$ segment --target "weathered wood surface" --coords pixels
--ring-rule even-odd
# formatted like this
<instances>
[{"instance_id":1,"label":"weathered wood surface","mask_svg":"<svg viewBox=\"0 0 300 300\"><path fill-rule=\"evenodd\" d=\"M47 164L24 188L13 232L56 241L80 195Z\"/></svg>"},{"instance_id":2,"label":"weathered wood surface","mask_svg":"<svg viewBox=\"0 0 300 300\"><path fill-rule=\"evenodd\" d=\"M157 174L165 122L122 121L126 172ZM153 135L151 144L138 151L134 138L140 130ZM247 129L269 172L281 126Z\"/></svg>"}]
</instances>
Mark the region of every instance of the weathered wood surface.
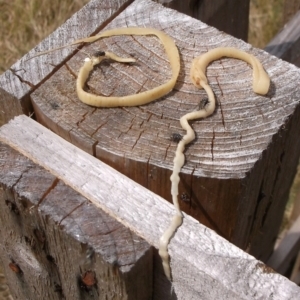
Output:
<instances>
[{"instance_id":1,"label":"weathered wood surface","mask_svg":"<svg viewBox=\"0 0 300 300\"><path fill-rule=\"evenodd\" d=\"M0 87L14 98L12 101L16 102L20 105L14 112L16 116L22 111L28 115L31 113L32 109L28 94L30 93L55 71L60 68L63 63L78 50L76 47L70 47L58 52L51 53L28 60L38 52L47 50L61 46L69 43L76 39L88 36L93 35L103 28L106 24L123 10L132 0L92 0L77 13L75 14L60 27L18 61L8 70L0 76ZM1 107L0 114L0 121L7 119L7 116L12 114L11 105L8 103ZM0 96L2 99L2 91Z\"/></svg>"},{"instance_id":2,"label":"weathered wood surface","mask_svg":"<svg viewBox=\"0 0 300 300\"><path fill-rule=\"evenodd\" d=\"M147 243L123 225L90 203L87 199L76 192L55 176L5 144L0 143L0 256L6 271L7 280L13 295L16 299L32 300L51 299L146 299L152 298L153 278L153 258L152 247ZM90 285L86 286L88 274L93 276L95 284L91 278ZM12 263L20 269L19 274L12 270Z\"/></svg>"},{"instance_id":3,"label":"weathered wood surface","mask_svg":"<svg viewBox=\"0 0 300 300\"><path fill-rule=\"evenodd\" d=\"M178 120L182 115L195 109L206 95L203 90L197 90L190 81L189 74L190 65L193 58L213 48L221 46L233 46L254 54L261 61L271 78L272 84L268 97L257 96L252 90L252 70L245 62L225 58L210 65L207 74L218 101L216 113L211 118L192 122L198 138L186 149L186 163L182 171L180 184L181 206L183 210L237 245L264 261L272 251L299 156L300 140L294 140L293 136L299 134L299 122L300 74L299 69L247 44L196 20L147 0L140 0L133 3L104 28L131 26L152 27L162 30L173 37L180 51L182 70L174 90L164 98L144 106L127 108L100 109L86 106L78 100L75 90L76 75L86 54L79 52L38 89L30 95L38 121L75 145L112 166L122 173L166 199L170 200L170 178L176 144L170 137L173 133L184 134ZM83 48L85 52L92 53L99 49L113 51L122 56L133 55L138 61L135 65L103 64L94 71L87 85L94 93L121 95L134 93L152 88L165 80L171 73L162 47L154 37L127 37L108 38Z\"/></svg>"},{"instance_id":4,"label":"weathered wood surface","mask_svg":"<svg viewBox=\"0 0 300 300\"><path fill-rule=\"evenodd\" d=\"M299 28L300 20L300 10L295 15L284 27L272 40L266 47L265 50L271 54L281 58L286 61L290 62L299 67L300 67L300 26Z\"/></svg>"},{"instance_id":5,"label":"weathered wood surface","mask_svg":"<svg viewBox=\"0 0 300 300\"><path fill-rule=\"evenodd\" d=\"M206 0L153 0L156 2L161 3L165 6L176 10L198 19L207 24L225 32L237 38L247 41L248 34L249 14L249 6L250 0L220 0L216 1Z\"/></svg>"},{"instance_id":6,"label":"weathered wood surface","mask_svg":"<svg viewBox=\"0 0 300 300\"><path fill-rule=\"evenodd\" d=\"M19 115L23 113L22 108L17 98L13 97L12 95L8 93L0 87L0 126L6 123L15 116Z\"/></svg>"},{"instance_id":7,"label":"weathered wood surface","mask_svg":"<svg viewBox=\"0 0 300 300\"><path fill-rule=\"evenodd\" d=\"M76 229L81 225L72 224L72 216L83 214L82 206L78 206L77 197L80 203L87 207L86 200L80 196L76 196L73 206L67 207L61 202L62 211L57 216L51 213L46 216L45 212L55 208L60 199L53 195L61 187L70 186L77 192L91 201L98 209L93 209L94 214L100 214L100 208L157 248L159 238L169 223L174 211L173 206L161 198L100 161L62 139L26 116L19 116L0 129L0 141L21 153L31 160L21 156L17 159L11 160L18 165L10 166L14 171L5 176L1 176L4 198L13 202L12 211L7 210L5 219L14 218L20 223L18 235L24 238L25 228L21 225L23 220L16 214L15 206L27 217L30 225L26 230L40 221L42 231L50 233L46 236L45 249L54 258L58 271L59 276L62 264L67 270L74 267L71 263L57 259L60 251L69 251L73 264L78 261L79 246L87 235ZM171 241L169 248L171 260L174 294L170 295L171 288L163 280L161 265L156 263L153 271L155 285L153 299L281 299L300 299L300 288L284 277L275 273L269 268L227 241L186 214L184 222ZM37 190L39 195L27 188L28 182L32 182L30 176L40 170L41 188ZM55 238L63 231L73 233L61 246L66 249L60 249ZM31 250L28 244L23 254L27 253L27 257L20 257L18 263L22 269ZM79 271L77 267L70 270L71 281L76 282L76 275ZM33 256L30 265L33 270L39 267L39 263ZM31 204L26 199L34 203L41 199L38 209L30 208ZM85 257L87 244L81 253ZM31 235L27 234L27 240L31 241ZM13 150L10 155L19 155ZM18 252L14 250L10 259ZM156 295L157 290L165 294ZM98 243L91 235L92 242ZM70 285L70 289L79 289ZM91 225L81 224L86 228ZM8 190L14 190L12 195ZM54 185L55 179L59 181ZM43 169L49 171L43 173ZM133 237L131 242L137 238Z\"/></svg>"}]
</instances>

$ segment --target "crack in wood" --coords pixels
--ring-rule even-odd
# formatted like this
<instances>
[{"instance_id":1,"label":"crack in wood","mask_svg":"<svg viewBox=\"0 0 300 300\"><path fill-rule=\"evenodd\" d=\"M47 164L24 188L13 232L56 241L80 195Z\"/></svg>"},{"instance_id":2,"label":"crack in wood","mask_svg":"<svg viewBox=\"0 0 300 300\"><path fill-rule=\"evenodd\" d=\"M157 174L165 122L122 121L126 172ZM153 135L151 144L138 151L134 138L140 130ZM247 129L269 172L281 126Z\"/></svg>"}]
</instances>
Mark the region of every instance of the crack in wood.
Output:
<instances>
[{"instance_id":1,"label":"crack in wood","mask_svg":"<svg viewBox=\"0 0 300 300\"><path fill-rule=\"evenodd\" d=\"M79 127L81 123L85 121L87 114L88 116L89 111L86 111L88 112L84 113L81 119L82 120L77 121L76 125Z\"/></svg>"},{"instance_id":2,"label":"crack in wood","mask_svg":"<svg viewBox=\"0 0 300 300\"><path fill-rule=\"evenodd\" d=\"M131 149L132 151L136 145L141 137L145 130L142 130L139 135Z\"/></svg>"},{"instance_id":3,"label":"crack in wood","mask_svg":"<svg viewBox=\"0 0 300 300\"><path fill-rule=\"evenodd\" d=\"M222 122L224 129L225 127L225 120L223 110L222 104L220 99L216 97L217 103L219 105L221 113L222 118ZM222 98L223 96L223 92L220 84L218 80L218 78L216 75L216 80L221 93Z\"/></svg>"},{"instance_id":4,"label":"crack in wood","mask_svg":"<svg viewBox=\"0 0 300 300\"><path fill-rule=\"evenodd\" d=\"M109 122L109 121L107 118L104 123L100 124L92 134L91 132L91 137L93 137L98 131L99 130Z\"/></svg>"},{"instance_id":5,"label":"crack in wood","mask_svg":"<svg viewBox=\"0 0 300 300\"><path fill-rule=\"evenodd\" d=\"M19 75L16 73L20 70L15 70L12 68L9 69L20 81L21 82L26 84L32 88L35 88L35 85L28 81L24 79Z\"/></svg>"},{"instance_id":6,"label":"crack in wood","mask_svg":"<svg viewBox=\"0 0 300 300\"><path fill-rule=\"evenodd\" d=\"M32 167L33 166L27 166L27 168L22 172L17 180L11 187L12 191L13 190L23 177L25 173L26 174Z\"/></svg>"},{"instance_id":7,"label":"crack in wood","mask_svg":"<svg viewBox=\"0 0 300 300\"><path fill-rule=\"evenodd\" d=\"M258 213L259 211L260 205L262 201L266 196L265 192L263 191L264 187L264 181L262 181L260 185L259 192L255 207L253 214L253 215L250 216L248 221L251 222L249 232L251 233L251 237L249 239L249 250L251 247L251 242L254 237L255 233L256 235L256 231L254 231L254 228L255 224L257 224ZM261 224L260 227L261 229Z\"/></svg>"},{"instance_id":8,"label":"crack in wood","mask_svg":"<svg viewBox=\"0 0 300 300\"><path fill-rule=\"evenodd\" d=\"M72 68L68 65L67 61L64 65L67 70L71 75L73 77L75 78L73 79L77 79L78 76L77 76L76 72L72 70Z\"/></svg>"},{"instance_id":9,"label":"crack in wood","mask_svg":"<svg viewBox=\"0 0 300 300\"><path fill-rule=\"evenodd\" d=\"M214 161L214 148L215 136L215 132L213 127L213 135L211 143L211 151L212 161Z\"/></svg>"},{"instance_id":10,"label":"crack in wood","mask_svg":"<svg viewBox=\"0 0 300 300\"><path fill-rule=\"evenodd\" d=\"M166 160L169 148L170 148L171 144L171 142L167 147L165 151L164 160Z\"/></svg>"},{"instance_id":11,"label":"crack in wood","mask_svg":"<svg viewBox=\"0 0 300 300\"><path fill-rule=\"evenodd\" d=\"M135 121L136 117L135 115L131 121L131 123L129 127L125 133L127 134L132 128L135 124L134 123L134 119Z\"/></svg>"},{"instance_id":12,"label":"crack in wood","mask_svg":"<svg viewBox=\"0 0 300 300\"><path fill-rule=\"evenodd\" d=\"M148 123L153 115L153 112L152 114L150 111L149 116L147 120Z\"/></svg>"},{"instance_id":13,"label":"crack in wood","mask_svg":"<svg viewBox=\"0 0 300 300\"><path fill-rule=\"evenodd\" d=\"M189 209L193 208L192 207L193 191L193 181L194 177L193 175L197 167L196 165L195 168L194 166L190 176L190 194Z\"/></svg>"},{"instance_id":14,"label":"crack in wood","mask_svg":"<svg viewBox=\"0 0 300 300\"><path fill-rule=\"evenodd\" d=\"M59 221L58 226L60 226L63 221L68 217L75 211L80 207L88 201L85 201L81 203L74 208L66 215Z\"/></svg>"},{"instance_id":15,"label":"crack in wood","mask_svg":"<svg viewBox=\"0 0 300 300\"><path fill-rule=\"evenodd\" d=\"M146 83L147 83L149 79L147 78L140 86L140 88L136 91L136 95L137 94L141 93L141 91L144 87Z\"/></svg>"},{"instance_id":16,"label":"crack in wood","mask_svg":"<svg viewBox=\"0 0 300 300\"><path fill-rule=\"evenodd\" d=\"M269 201L264 211L262 218L260 229L262 229L264 226L268 216L269 216L269 211L272 206L273 201L273 197L271 196Z\"/></svg>"},{"instance_id":17,"label":"crack in wood","mask_svg":"<svg viewBox=\"0 0 300 300\"><path fill-rule=\"evenodd\" d=\"M123 228L121 227L123 226L119 226L115 228L111 229L109 227L105 221L105 224L108 229L108 231L104 233L96 235L94 236L103 235L109 235ZM92 234L91 236L93 236ZM130 230L129 231L130 233Z\"/></svg>"},{"instance_id":18,"label":"crack in wood","mask_svg":"<svg viewBox=\"0 0 300 300\"><path fill-rule=\"evenodd\" d=\"M39 206L43 201L55 187L56 187L60 180L56 177L51 185L45 192L39 200L38 203L31 208L38 209Z\"/></svg>"}]
</instances>

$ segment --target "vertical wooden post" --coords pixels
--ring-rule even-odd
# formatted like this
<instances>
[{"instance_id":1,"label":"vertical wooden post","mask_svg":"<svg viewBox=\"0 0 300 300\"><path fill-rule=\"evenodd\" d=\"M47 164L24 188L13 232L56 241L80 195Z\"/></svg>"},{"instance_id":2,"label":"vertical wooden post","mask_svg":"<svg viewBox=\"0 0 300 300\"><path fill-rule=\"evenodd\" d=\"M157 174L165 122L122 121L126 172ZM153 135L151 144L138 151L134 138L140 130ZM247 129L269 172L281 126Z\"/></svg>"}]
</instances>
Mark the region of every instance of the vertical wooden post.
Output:
<instances>
[{"instance_id":1,"label":"vertical wooden post","mask_svg":"<svg viewBox=\"0 0 300 300\"><path fill-rule=\"evenodd\" d=\"M200 20L205 23L229 34L237 38L247 41L248 34L249 12L249 6L250 0L220 0L216 1L206 0L153 0L156 2L162 3L164 6L172 8Z\"/></svg>"}]
</instances>

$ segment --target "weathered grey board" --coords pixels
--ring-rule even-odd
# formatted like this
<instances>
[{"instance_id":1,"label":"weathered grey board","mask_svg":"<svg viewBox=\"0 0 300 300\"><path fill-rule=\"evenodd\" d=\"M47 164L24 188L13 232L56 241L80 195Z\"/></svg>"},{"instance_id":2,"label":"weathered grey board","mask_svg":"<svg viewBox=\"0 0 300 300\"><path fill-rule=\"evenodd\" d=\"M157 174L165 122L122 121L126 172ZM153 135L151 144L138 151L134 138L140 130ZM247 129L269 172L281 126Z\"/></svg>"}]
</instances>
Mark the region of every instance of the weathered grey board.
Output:
<instances>
[{"instance_id":1,"label":"weathered grey board","mask_svg":"<svg viewBox=\"0 0 300 300\"><path fill-rule=\"evenodd\" d=\"M18 152L7 145L0 143L0 259L5 267L7 280L14 299L34 300L49 299L68 299L72 300L81 299L142 299L149 300L152 296L153 282L153 254L152 247L142 239L127 228L95 206L56 177ZM85 285L87 274L92 274L96 284ZM9 266L13 263L20 268L20 273L14 273Z\"/></svg>"},{"instance_id":2,"label":"weathered grey board","mask_svg":"<svg viewBox=\"0 0 300 300\"><path fill-rule=\"evenodd\" d=\"M92 0L79 11L75 14L60 27L18 61L8 70L0 76L0 86L5 92L9 93L13 97L13 101L19 104L19 108L11 112L11 103L6 103L1 107L0 114L0 121L6 121L8 116L12 114L17 115L22 111L28 115L32 110L28 95L30 93L55 71L60 68L64 61L78 51L75 47L66 48L61 51L52 53L29 60L27 60L39 52L47 50L61 46L69 43L76 39L95 34L124 9L132 0ZM0 90L0 99L3 98L2 90Z\"/></svg>"},{"instance_id":3,"label":"weathered grey board","mask_svg":"<svg viewBox=\"0 0 300 300\"><path fill-rule=\"evenodd\" d=\"M214 115L207 119L192 122L198 138L186 149L186 163L182 171L180 187L181 206L186 212L242 248L264 260L270 255L278 232L289 190L295 171L300 149L300 141L292 137L299 134L300 110L299 106L300 92L300 74L299 69L247 44L196 20L148 0L139 0L130 5L104 28L132 26L153 27L162 30L173 37L180 51L182 68L174 91L157 101L140 107L104 109L86 106L78 100L75 90L76 75L86 54L80 52L75 55L47 81L31 95L38 121L72 143L97 157L164 198L170 200L170 177L176 145L169 137L174 133L184 134L178 120L185 113L194 110L206 95L203 90L197 90L192 84L189 77L189 68L193 58L215 47L226 46L236 47L254 54L261 61L271 78L272 84L268 95L264 97L254 94L252 90L252 70L245 62L225 58L210 65L207 74L219 105ZM134 65L104 64L94 71L88 83L89 89L95 93L122 95L134 93L152 88L165 80L171 74L162 46L154 37L127 37L109 38L85 47L84 52L92 53L99 49L113 51L122 56L132 55L138 59Z\"/></svg>"},{"instance_id":4,"label":"weathered grey board","mask_svg":"<svg viewBox=\"0 0 300 300\"><path fill-rule=\"evenodd\" d=\"M271 54L281 58L286 61L290 62L299 67L300 67L300 25L299 27L300 21L300 10L295 15L284 27L272 40L266 47L265 50Z\"/></svg>"},{"instance_id":5,"label":"weathered grey board","mask_svg":"<svg viewBox=\"0 0 300 300\"><path fill-rule=\"evenodd\" d=\"M59 179L61 183L52 189L40 204L40 211L20 206L17 207L32 214L43 215L42 207L46 208L49 203L46 198L61 185L66 184L83 196L90 200L95 206L104 211L123 224L138 235L157 248L159 238L169 223L174 211L174 207L158 196L81 150L67 142L26 116L20 116L0 128L0 141L8 145L35 162L40 168L45 169L52 174L47 177ZM269 268L227 241L186 214L182 226L178 229L169 246L170 251L174 293L172 299L281 299L300 299L300 288L284 277L275 273ZM10 181L16 188L25 184L30 176L31 170L27 165L26 171L17 169L15 173L0 180ZM154 288L154 294L159 286L164 293L158 296L154 295L153 299L169 299L170 290L161 282L157 282ZM58 223L62 216L53 219L50 215L46 223L52 225L54 230L55 226L64 225ZM54 239L48 241L53 252L58 251L56 243ZM28 190L24 197L31 197L35 194ZM20 199L15 203L22 204L27 202ZM68 247L69 241L65 241L64 247ZM158 274L154 270L154 282ZM30 161L25 159L28 165L33 165ZM80 241L81 236L79 232L79 237L74 237ZM42 181L45 188L52 184L47 185ZM73 213L80 213L80 207L78 211ZM58 261L58 265L64 262Z\"/></svg>"},{"instance_id":6,"label":"weathered grey board","mask_svg":"<svg viewBox=\"0 0 300 300\"><path fill-rule=\"evenodd\" d=\"M220 0L216 1L206 0L153 0L156 2L161 3L165 6L175 9L181 12L198 19L231 35L237 38L247 41L248 34L249 12L249 6L250 0Z\"/></svg>"}]
</instances>

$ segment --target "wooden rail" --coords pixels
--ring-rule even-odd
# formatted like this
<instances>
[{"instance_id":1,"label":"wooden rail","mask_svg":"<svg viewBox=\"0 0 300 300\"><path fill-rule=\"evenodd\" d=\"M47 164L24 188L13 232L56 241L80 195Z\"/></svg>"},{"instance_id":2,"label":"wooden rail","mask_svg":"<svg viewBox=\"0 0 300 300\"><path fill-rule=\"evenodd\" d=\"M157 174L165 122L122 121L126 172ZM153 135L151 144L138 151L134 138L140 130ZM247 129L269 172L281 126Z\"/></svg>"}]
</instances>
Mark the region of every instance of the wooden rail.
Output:
<instances>
[{"instance_id":1,"label":"wooden rail","mask_svg":"<svg viewBox=\"0 0 300 300\"><path fill-rule=\"evenodd\" d=\"M1 182L0 210L1 256L16 296L27 294L29 299L42 299L48 294L55 299L77 299L109 297L117 299L270 299L299 299L299 287L274 272L256 258L266 261L272 251L299 156L300 140L292 138L299 134L299 122L300 74L299 69L203 23L148 0L130 1L107 1L92 1L55 32L0 77L1 122L6 122L22 112L33 116L41 124L51 129L55 135L23 115L0 129L1 151ZM159 237L169 222L173 209L164 199L170 200L170 176L176 143L169 138L174 133L184 134L178 122L183 113L194 110L206 95L193 86L189 78L190 61L198 55L218 46L233 46L253 54L261 61L271 78L271 88L267 97L256 96L251 89L252 79L251 68L243 62L227 59L212 63L206 72L218 102L216 113L207 120L192 122L198 138L186 151L186 164L182 170L180 190L181 206L186 213L184 223L170 243L171 264L174 280L173 291L162 271L161 262L156 250ZM174 91L162 99L142 107L98 109L86 106L78 100L74 87L78 70L87 54L100 49L113 51L122 56L133 55L139 62L131 66L104 64L90 78L88 86L95 93L112 94L133 93L153 87L170 75L169 67L162 47L154 37L116 37L83 47L84 52L72 48L29 59L38 51L50 49L108 28L127 26L153 27L164 31L174 39L180 51L182 69ZM102 163L99 159L124 174L123 175ZM254 255L256 259L240 250L236 246ZM40 294L36 294L36 285Z\"/></svg>"},{"instance_id":2,"label":"wooden rail","mask_svg":"<svg viewBox=\"0 0 300 300\"><path fill-rule=\"evenodd\" d=\"M209 25L217 28L237 38L247 41L249 20L249 10L250 0L221 0L217 1L203 0L153 0L156 2L161 3L165 6L179 11L195 18L196 18Z\"/></svg>"},{"instance_id":3,"label":"wooden rail","mask_svg":"<svg viewBox=\"0 0 300 300\"><path fill-rule=\"evenodd\" d=\"M159 238L169 223L175 209L163 199L81 150L67 142L26 116L19 116L0 129L1 155L5 160L1 160L1 200L6 203L1 203L1 220L5 221L1 227L1 238L7 250L0 253L5 263L18 269L19 282L13 279L14 274L10 271L8 279L14 281L15 291L24 292L29 299L42 299L47 293L50 299L85 299L85 288L97 299L103 294L112 299L289 299L299 299L300 288L227 241L186 214L184 222L169 245L173 280L172 290L165 276L155 249L153 257L152 250L144 240L157 249ZM88 271L93 274L93 284L87 285L84 280ZM33 186L32 178L40 178ZM129 235L127 227L134 233ZM78 279L80 284L74 284ZM12 232L9 236L5 232ZM87 198L92 204L88 204Z\"/></svg>"}]
</instances>

